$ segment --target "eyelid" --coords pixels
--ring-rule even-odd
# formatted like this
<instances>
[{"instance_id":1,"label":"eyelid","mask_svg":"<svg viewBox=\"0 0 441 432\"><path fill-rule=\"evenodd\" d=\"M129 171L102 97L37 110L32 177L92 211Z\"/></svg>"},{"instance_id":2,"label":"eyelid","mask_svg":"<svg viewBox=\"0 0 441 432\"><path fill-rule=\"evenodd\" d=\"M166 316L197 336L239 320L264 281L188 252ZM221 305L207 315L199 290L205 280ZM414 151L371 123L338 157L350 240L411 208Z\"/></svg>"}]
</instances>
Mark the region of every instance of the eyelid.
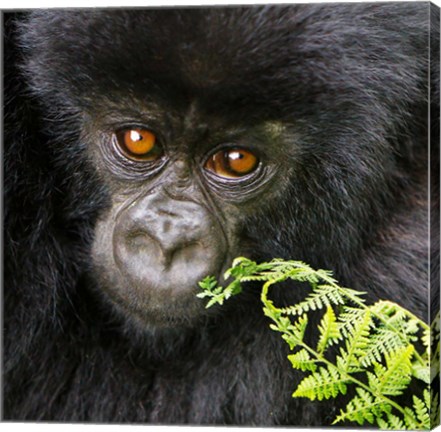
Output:
<instances>
[{"instance_id":1,"label":"eyelid","mask_svg":"<svg viewBox=\"0 0 441 432\"><path fill-rule=\"evenodd\" d=\"M164 169L168 162L165 152L163 157L153 161L141 161L127 157L121 149L116 140L113 132L110 136L106 134L106 139L104 139L99 147L102 158L105 166L112 176L119 180L123 180L132 182L136 182L147 179L155 175Z\"/></svg>"}]
</instances>

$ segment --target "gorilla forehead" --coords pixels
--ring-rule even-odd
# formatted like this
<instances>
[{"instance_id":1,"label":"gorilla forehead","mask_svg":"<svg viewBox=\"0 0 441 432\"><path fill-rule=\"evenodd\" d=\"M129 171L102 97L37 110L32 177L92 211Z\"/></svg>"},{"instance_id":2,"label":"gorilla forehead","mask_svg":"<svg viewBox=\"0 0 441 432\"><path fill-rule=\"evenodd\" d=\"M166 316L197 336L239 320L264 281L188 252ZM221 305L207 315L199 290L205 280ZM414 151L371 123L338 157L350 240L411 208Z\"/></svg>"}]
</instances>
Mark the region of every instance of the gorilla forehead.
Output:
<instances>
[{"instance_id":1,"label":"gorilla forehead","mask_svg":"<svg viewBox=\"0 0 441 432\"><path fill-rule=\"evenodd\" d=\"M416 27L425 20L426 8L416 3L392 4L355 4L270 6L170 9L142 9L66 10L36 11L31 14L28 29L24 28L22 44L29 49L26 69L35 87L49 94L68 94L81 103L97 94L108 92L171 95L174 101L200 95L210 102L214 100L219 105L223 99L228 103L239 100L244 104L255 105L275 104L290 110L299 101L306 102L329 93L338 94L343 104L345 94L352 96L354 91L367 84L371 86L387 78L392 93L396 86L402 89L402 81L393 66L397 51L403 53L404 38L391 38L392 32L382 30L380 25L373 40L368 29L386 20L395 25L394 15L403 15L403 7L414 18ZM403 71L409 75L420 65L409 64ZM371 68L372 57L376 59L377 68ZM404 63L402 54L396 62ZM416 53L409 52L409 60ZM384 58L384 67L378 67Z\"/></svg>"},{"instance_id":2,"label":"gorilla forehead","mask_svg":"<svg viewBox=\"0 0 441 432\"><path fill-rule=\"evenodd\" d=\"M25 35L24 44L30 48L32 59L30 66L33 81L38 83L39 72L44 68L46 76L40 82L54 81L49 85L66 89L72 88L72 94L89 93L94 85L98 91L123 87L128 91L136 81L138 93L142 82L150 94L156 85L161 86L161 92L171 91L176 98L176 90L186 89L193 94L199 90L212 96L236 95L242 89L242 94L249 94L253 87L265 94L263 81L271 82L272 98L277 95L278 84L282 82L283 94L287 93L287 81L292 85L297 82L300 86L289 94L298 94L316 76L326 72L332 62L326 60L330 49L339 58L333 47L337 35L342 36L334 22L326 26L327 38L321 38L320 21L331 18L320 14L320 8L307 4L287 7L273 6L194 9L126 10L78 10L38 11L31 14L29 30ZM344 21L344 11L335 9L340 21ZM349 21L345 23L346 33L351 25ZM331 69L338 68L338 62Z\"/></svg>"},{"instance_id":3,"label":"gorilla forehead","mask_svg":"<svg viewBox=\"0 0 441 432\"><path fill-rule=\"evenodd\" d=\"M292 30L288 20L281 18L285 15L295 16L297 8L263 7L249 8L229 8L138 10L96 10L40 11L32 13L31 18L33 31L30 39L35 48L40 48L40 55L47 54L46 58L64 65L69 64L77 71L86 68L89 72L98 64L97 76L107 76L102 69L106 68L107 75L117 72L132 77L175 79L178 72L180 79L204 86L225 81L226 76L254 73L272 65L277 57L285 58L286 54L282 34ZM50 57L52 52L56 53L56 59ZM271 59L266 55L272 51Z\"/></svg>"}]
</instances>

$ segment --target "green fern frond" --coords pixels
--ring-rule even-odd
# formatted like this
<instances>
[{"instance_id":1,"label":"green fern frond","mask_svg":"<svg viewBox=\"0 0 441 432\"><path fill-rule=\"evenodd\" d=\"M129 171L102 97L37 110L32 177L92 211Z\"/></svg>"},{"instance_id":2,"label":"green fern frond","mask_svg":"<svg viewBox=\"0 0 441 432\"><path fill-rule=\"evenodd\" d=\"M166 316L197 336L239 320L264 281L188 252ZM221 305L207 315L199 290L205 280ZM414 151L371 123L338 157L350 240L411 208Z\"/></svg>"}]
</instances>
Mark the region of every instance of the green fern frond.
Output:
<instances>
[{"instance_id":1,"label":"green fern frond","mask_svg":"<svg viewBox=\"0 0 441 432\"><path fill-rule=\"evenodd\" d=\"M357 394L346 406L346 411L341 410L339 415L332 424L344 421L355 421L362 426L366 420L368 422L373 425L377 418L382 416L384 412L389 414L392 410L392 406L384 402L381 398L374 396L367 391L361 388L356 388Z\"/></svg>"},{"instance_id":2,"label":"green fern frond","mask_svg":"<svg viewBox=\"0 0 441 432\"><path fill-rule=\"evenodd\" d=\"M404 411L406 415L404 418L404 421L407 429L414 430L416 430L425 429L420 427L418 420L417 420L415 412L409 407L404 407Z\"/></svg>"},{"instance_id":3,"label":"green fern frond","mask_svg":"<svg viewBox=\"0 0 441 432\"><path fill-rule=\"evenodd\" d=\"M406 310L389 301L381 300L371 306L372 314L383 317L383 322L385 327L390 329L403 337L403 339L415 341L416 339L415 335L420 329L419 323L421 322Z\"/></svg>"},{"instance_id":4,"label":"green fern frond","mask_svg":"<svg viewBox=\"0 0 441 432\"><path fill-rule=\"evenodd\" d=\"M347 381L340 373L337 368L333 367L325 368L321 367L318 371L302 380L293 394L293 397L306 397L312 400L318 399L318 400L334 398L339 394L346 394L347 388Z\"/></svg>"},{"instance_id":5,"label":"green fern frond","mask_svg":"<svg viewBox=\"0 0 441 432\"><path fill-rule=\"evenodd\" d=\"M324 350L334 343L338 341L341 337L339 326L334 312L331 306L327 306L327 310L322 319L318 327L320 333L319 340L317 346L317 352L323 354Z\"/></svg>"},{"instance_id":6,"label":"green fern frond","mask_svg":"<svg viewBox=\"0 0 441 432\"><path fill-rule=\"evenodd\" d=\"M432 395L432 392L427 391L426 390L424 394L425 398L425 403L429 406L430 406L430 413L431 421L432 425L439 425L440 423L440 404L439 395L440 394L436 393ZM430 400L426 400L427 395L429 399Z\"/></svg>"},{"instance_id":7,"label":"green fern frond","mask_svg":"<svg viewBox=\"0 0 441 432\"><path fill-rule=\"evenodd\" d=\"M385 356L386 366L376 363L374 365L374 370L379 383L379 385L374 387L373 390L384 395L391 395L396 396L402 394L403 390L406 389L410 382L412 369L411 358L414 352L414 348L412 344L399 349L390 355L388 354Z\"/></svg>"},{"instance_id":8,"label":"green fern frond","mask_svg":"<svg viewBox=\"0 0 441 432\"><path fill-rule=\"evenodd\" d=\"M414 411L418 420L420 425L419 429L430 429L431 422L430 415L430 395L428 402L425 397L424 401L417 397L418 396L413 396L414 407ZM426 393L430 393L427 390Z\"/></svg>"},{"instance_id":9,"label":"green fern frond","mask_svg":"<svg viewBox=\"0 0 441 432\"><path fill-rule=\"evenodd\" d=\"M365 305L364 293L338 286L330 271L314 270L304 262L276 260L258 264L245 258L237 258L224 277L232 281L225 287L220 287L214 278L206 278L199 284L204 291L197 296L208 300L207 307L223 302L241 291L243 282L254 281L263 282L261 297L265 316L271 321L270 328L280 333L292 352L288 358L294 368L308 374L299 384L292 396L319 400L333 398L346 394L349 385L355 390L355 394L334 422L347 421L376 424L383 429L428 429L440 419L439 396L426 389L423 394L414 395L412 406L402 406L396 398L404 393L415 379L429 386L435 378L439 368L440 352L439 315L430 327L407 310L392 302L381 300L372 305ZM311 291L303 300L292 306L279 308L268 297L268 291L272 285L289 279L309 283ZM309 311L325 310L318 326L318 337L310 343L307 336ZM329 348L337 344L337 353Z\"/></svg>"},{"instance_id":10,"label":"green fern frond","mask_svg":"<svg viewBox=\"0 0 441 432\"><path fill-rule=\"evenodd\" d=\"M339 316L338 314L338 319L340 331L343 337L346 338L350 336L349 329L353 329L362 318L365 312L363 308L356 307L352 307L345 305L341 309Z\"/></svg>"},{"instance_id":11,"label":"green fern frond","mask_svg":"<svg viewBox=\"0 0 441 432\"><path fill-rule=\"evenodd\" d=\"M429 384L432 382L430 370L430 366L427 362L427 364L413 363L412 366L412 376L419 380L423 381L424 383Z\"/></svg>"},{"instance_id":12,"label":"green fern frond","mask_svg":"<svg viewBox=\"0 0 441 432\"><path fill-rule=\"evenodd\" d=\"M388 420L386 429L399 430L405 430L407 429L403 420L393 414L388 414L387 417Z\"/></svg>"},{"instance_id":13,"label":"green fern frond","mask_svg":"<svg viewBox=\"0 0 441 432\"><path fill-rule=\"evenodd\" d=\"M369 345L367 348L365 353L360 362L363 367L367 367L376 362L381 362L384 355L393 353L400 348L406 346L405 341L396 333L384 327L376 328L376 333L372 334L369 340Z\"/></svg>"},{"instance_id":14,"label":"green fern frond","mask_svg":"<svg viewBox=\"0 0 441 432\"><path fill-rule=\"evenodd\" d=\"M347 326L349 336L347 338L345 342L345 349L340 349L341 357L341 362L340 364L343 368L345 372L355 372L360 370L360 358L363 358L369 345L369 337L372 324L370 309L366 309L364 313L360 315L359 320L355 322L351 325Z\"/></svg>"},{"instance_id":15,"label":"green fern frond","mask_svg":"<svg viewBox=\"0 0 441 432\"><path fill-rule=\"evenodd\" d=\"M308 322L308 318L306 314L305 314L296 321L296 322L292 324L288 324L283 321L285 317L281 317L276 326L272 324L269 327L276 331L283 332L282 337L292 350L297 346L303 342L304 337Z\"/></svg>"},{"instance_id":16,"label":"green fern frond","mask_svg":"<svg viewBox=\"0 0 441 432\"><path fill-rule=\"evenodd\" d=\"M336 306L345 304L344 296L337 290L333 290L331 286L327 285L318 285L309 296L303 301L293 306L285 308L280 308L283 314L290 315L298 315L307 312L321 309L325 306L327 307L332 305Z\"/></svg>"},{"instance_id":17,"label":"green fern frond","mask_svg":"<svg viewBox=\"0 0 441 432\"><path fill-rule=\"evenodd\" d=\"M377 419L377 423L380 428L380 429L389 430L404 430L411 429L411 430L415 429L415 428L407 426L407 424L401 419L400 418L393 414L388 414L386 418L387 419L379 418ZM410 424L414 424L411 421Z\"/></svg>"},{"instance_id":18,"label":"green fern frond","mask_svg":"<svg viewBox=\"0 0 441 432\"><path fill-rule=\"evenodd\" d=\"M312 359L310 355L306 349L302 349L294 354L288 355L288 358L292 364L293 368L298 369L305 372L310 371L315 372L317 368L316 361Z\"/></svg>"},{"instance_id":19,"label":"green fern frond","mask_svg":"<svg viewBox=\"0 0 441 432\"><path fill-rule=\"evenodd\" d=\"M241 278L241 282L254 282L252 281L260 282L264 282L270 280L273 275L261 274L263 275L253 276L244 276Z\"/></svg>"},{"instance_id":20,"label":"green fern frond","mask_svg":"<svg viewBox=\"0 0 441 432\"><path fill-rule=\"evenodd\" d=\"M432 333L430 328L429 328L425 330L421 339L423 344L426 348L430 350L432 343Z\"/></svg>"},{"instance_id":21,"label":"green fern frond","mask_svg":"<svg viewBox=\"0 0 441 432\"><path fill-rule=\"evenodd\" d=\"M202 292L197 294L197 297L202 298L209 297L210 299L205 307L208 308L217 303L222 304L226 297L225 288L218 286L217 281L214 277L210 276L203 279L198 285L204 290Z\"/></svg>"},{"instance_id":22,"label":"green fern frond","mask_svg":"<svg viewBox=\"0 0 441 432\"><path fill-rule=\"evenodd\" d=\"M382 430L386 430L391 429L391 428L388 422L382 418L380 417L381 418L377 418L377 423L381 431Z\"/></svg>"}]
</instances>

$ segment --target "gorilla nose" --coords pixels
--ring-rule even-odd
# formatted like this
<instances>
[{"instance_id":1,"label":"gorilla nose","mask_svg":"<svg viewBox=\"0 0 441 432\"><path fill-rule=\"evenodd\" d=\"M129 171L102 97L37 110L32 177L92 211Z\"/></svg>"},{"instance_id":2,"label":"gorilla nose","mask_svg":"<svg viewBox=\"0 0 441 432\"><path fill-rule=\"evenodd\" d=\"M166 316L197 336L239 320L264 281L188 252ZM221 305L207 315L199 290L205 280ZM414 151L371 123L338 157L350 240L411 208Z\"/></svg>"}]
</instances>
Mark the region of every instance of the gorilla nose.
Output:
<instances>
[{"instance_id":1,"label":"gorilla nose","mask_svg":"<svg viewBox=\"0 0 441 432\"><path fill-rule=\"evenodd\" d=\"M157 199L151 196L126 211L124 215L119 215L113 237L113 256L120 271L135 286L156 287L160 290L183 290L196 287L198 281L208 275L218 275L225 259L226 241L219 223L204 206L190 201L166 199Z\"/></svg>"},{"instance_id":2,"label":"gorilla nose","mask_svg":"<svg viewBox=\"0 0 441 432\"><path fill-rule=\"evenodd\" d=\"M198 245L202 246L208 240L209 234L209 228L201 218L200 211L192 213L186 212L179 214L169 212L157 209L154 214L149 217L144 219L141 228L138 223L131 234L130 232L128 236L134 247L140 250L158 249L163 266L168 267L172 261L179 259L190 262Z\"/></svg>"}]
</instances>

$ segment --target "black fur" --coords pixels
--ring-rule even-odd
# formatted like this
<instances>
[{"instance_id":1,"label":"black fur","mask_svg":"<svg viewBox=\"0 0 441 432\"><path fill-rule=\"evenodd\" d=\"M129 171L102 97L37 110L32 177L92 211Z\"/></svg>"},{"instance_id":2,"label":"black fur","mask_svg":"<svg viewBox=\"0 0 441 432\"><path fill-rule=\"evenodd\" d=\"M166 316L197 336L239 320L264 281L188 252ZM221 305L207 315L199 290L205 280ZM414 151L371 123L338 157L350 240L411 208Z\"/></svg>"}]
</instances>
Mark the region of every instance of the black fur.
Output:
<instances>
[{"instance_id":1,"label":"black fur","mask_svg":"<svg viewBox=\"0 0 441 432\"><path fill-rule=\"evenodd\" d=\"M268 327L257 298L250 290L196 328L143 332L134 330L104 302L90 274L89 251L96 219L108 203L108 192L87 156L82 123L104 110L125 109L150 94L173 101L173 106L185 106L191 97L197 97L209 120L251 125L264 120L281 120L286 126L283 156L292 165L275 198L262 198L244 220L240 236L244 254L259 260L280 257L304 260L316 267L332 269L341 284L368 292L371 299L380 297L394 300L428 320L428 102L428 3L370 3L172 10L43 11L5 14L5 159L4 419L111 422L276 425L329 425L338 409L290 398L299 376L292 371L286 358L287 347ZM438 127L432 126L432 174L439 171ZM432 220L439 221L439 182L432 181ZM299 297L295 289L274 293L281 301L293 303ZM438 113L439 86L432 81L432 117ZM436 24L431 39L433 53L439 52ZM437 262L439 245L433 242L432 261ZM433 282L439 277L436 266L432 265ZM439 17L434 9L432 20L439 26ZM434 54L434 77L439 68Z\"/></svg>"}]
</instances>

